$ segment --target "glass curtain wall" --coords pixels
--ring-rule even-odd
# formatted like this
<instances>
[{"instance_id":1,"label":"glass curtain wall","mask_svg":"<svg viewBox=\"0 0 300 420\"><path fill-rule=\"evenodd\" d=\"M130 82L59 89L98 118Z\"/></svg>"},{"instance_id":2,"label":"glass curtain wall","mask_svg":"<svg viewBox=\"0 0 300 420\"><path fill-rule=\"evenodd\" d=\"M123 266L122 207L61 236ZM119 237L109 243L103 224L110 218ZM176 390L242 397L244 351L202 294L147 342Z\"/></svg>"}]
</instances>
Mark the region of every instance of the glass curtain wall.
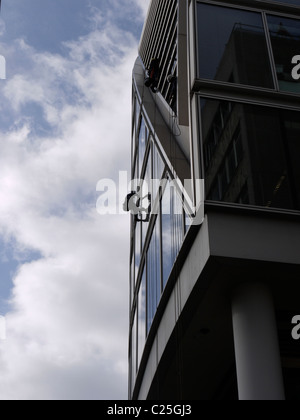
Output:
<instances>
[{"instance_id":1,"label":"glass curtain wall","mask_svg":"<svg viewBox=\"0 0 300 420\"><path fill-rule=\"evenodd\" d=\"M300 150L300 112L222 101L201 99L201 110L203 147L205 159L205 176L207 199L217 201L248 204L259 206L296 210L300 210L300 188L299 184L300 168L299 162ZM222 127L219 126L220 115L224 109L231 109L230 113L223 121Z\"/></svg>"},{"instance_id":2,"label":"glass curtain wall","mask_svg":"<svg viewBox=\"0 0 300 420\"><path fill-rule=\"evenodd\" d=\"M253 105L226 100L218 100L206 98L199 99L202 146L207 200L300 211L299 163L300 143L300 102L298 111L284 110L285 106L265 106L248 93L244 93L246 101L252 101ZM223 83L240 85L241 87L250 86L259 90L261 95L277 95L278 90L295 97L300 95L300 19L268 12L267 1L263 11L257 11L242 9L237 6L224 6L209 4L197 1L197 36L198 48L197 71L199 80L216 81L216 90ZM300 5L300 1L287 1L282 3ZM298 75L294 69L298 65Z\"/></svg>"},{"instance_id":3,"label":"glass curtain wall","mask_svg":"<svg viewBox=\"0 0 300 420\"><path fill-rule=\"evenodd\" d=\"M274 88L268 54L266 39L261 14L247 11L199 3L197 9L198 29L198 77L201 78L261 87Z\"/></svg>"},{"instance_id":4,"label":"glass curtain wall","mask_svg":"<svg viewBox=\"0 0 300 420\"><path fill-rule=\"evenodd\" d=\"M299 73L299 79L293 77L293 69L297 66L293 61L294 57L299 56L299 63L300 61L300 20L288 19L283 17L273 16L268 16L268 25L270 34L278 81L280 90L284 91L288 91L296 93L300 93L300 85L299 81L300 77L300 70Z\"/></svg>"},{"instance_id":5,"label":"glass curtain wall","mask_svg":"<svg viewBox=\"0 0 300 420\"><path fill-rule=\"evenodd\" d=\"M132 172L137 180L135 184L141 188L143 197L151 193L152 205L152 213L149 220L143 217L143 221L138 221L133 216L132 227L132 238L130 282L131 321L131 344L130 348L131 372L131 379L134 384L138 367L141 361L146 340L150 330L162 295L172 270L189 224L184 223L189 220L184 212L182 201L176 189L176 183L171 179L166 166L160 153L159 148L147 126L146 120L141 113L135 117L138 129L133 140L134 155ZM141 112L138 103L135 108Z\"/></svg>"},{"instance_id":6,"label":"glass curtain wall","mask_svg":"<svg viewBox=\"0 0 300 420\"><path fill-rule=\"evenodd\" d=\"M299 47L300 39L300 19L293 19L283 16L274 16L270 13L241 10L236 7L226 7L197 2L197 9L198 78L249 86L258 87L295 93L300 93L300 77L295 77L293 70L299 61L295 63L295 57L300 55ZM276 86L273 74L277 76L278 87ZM271 45L269 49L267 39L270 35ZM296 75L300 75L300 69Z\"/></svg>"}]
</instances>

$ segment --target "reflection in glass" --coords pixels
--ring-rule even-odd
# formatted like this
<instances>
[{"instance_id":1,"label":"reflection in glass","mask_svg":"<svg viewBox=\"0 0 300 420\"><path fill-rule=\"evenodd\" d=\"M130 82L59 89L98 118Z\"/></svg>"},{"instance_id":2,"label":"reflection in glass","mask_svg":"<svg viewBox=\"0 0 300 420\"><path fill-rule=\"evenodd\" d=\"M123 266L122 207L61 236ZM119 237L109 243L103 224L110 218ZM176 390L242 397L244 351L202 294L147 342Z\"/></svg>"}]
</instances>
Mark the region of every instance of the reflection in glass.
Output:
<instances>
[{"instance_id":1,"label":"reflection in glass","mask_svg":"<svg viewBox=\"0 0 300 420\"><path fill-rule=\"evenodd\" d=\"M136 99L135 115L135 123L137 127L138 125L140 113L140 109L141 110L139 102L137 98Z\"/></svg>"},{"instance_id":2,"label":"reflection in glass","mask_svg":"<svg viewBox=\"0 0 300 420\"><path fill-rule=\"evenodd\" d=\"M277 76L279 84L280 90L300 93L300 81L293 78L292 73L295 66L292 62L293 57L300 54L300 20L289 19L282 17L272 16L268 16L268 23L272 44L273 52L276 68Z\"/></svg>"},{"instance_id":3,"label":"reflection in glass","mask_svg":"<svg viewBox=\"0 0 300 420\"><path fill-rule=\"evenodd\" d=\"M203 145L205 160L205 178L207 199L211 200L278 208L300 210L300 188L299 184L300 174L299 158L300 154L300 113L296 112L257 106L211 100L201 101L202 109ZM216 133L215 128L215 120L219 120L219 114L224 107L231 110L220 132Z\"/></svg>"},{"instance_id":4,"label":"reflection in glass","mask_svg":"<svg viewBox=\"0 0 300 420\"><path fill-rule=\"evenodd\" d=\"M163 269L163 288L166 284L183 241L183 209L181 201L175 189L175 185L168 182L162 198L162 247Z\"/></svg>"},{"instance_id":5,"label":"reflection in glass","mask_svg":"<svg viewBox=\"0 0 300 420\"><path fill-rule=\"evenodd\" d=\"M161 179L163 175L165 165L159 153L157 148L153 142L153 178L156 179Z\"/></svg>"},{"instance_id":6,"label":"reflection in glass","mask_svg":"<svg viewBox=\"0 0 300 420\"><path fill-rule=\"evenodd\" d=\"M131 372L132 384L135 382L137 370L137 313L135 313L134 319L134 323L132 328L131 343Z\"/></svg>"},{"instance_id":7,"label":"reflection in glass","mask_svg":"<svg viewBox=\"0 0 300 420\"><path fill-rule=\"evenodd\" d=\"M148 157L145 174L144 173L143 180L141 188L142 186L142 196L144 197L148 195L148 193L150 193L152 197L151 185L152 173L151 168L152 170L151 149L148 156ZM142 223L142 250L143 250L145 243L146 236L149 225L149 221L146 221Z\"/></svg>"},{"instance_id":8,"label":"reflection in glass","mask_svg":"<svg viewBox=\"0 0 300 420\"><path fill-rule=\"evenodd\" d=\"M137 280L138 273L139 269L141 253L141 223L139 222L136 223L135 232L135 280Z\"/></svg>"},{"instance_id":9,"label":"reflection in glass","mask_svg":"<svg viewBox=\"0 0 300 420\"><path fill-rule=\"evenodd\" d=\"M198 45L199 77L202 78L255 86L270 88L274 88L264 29L261 14L234 9L204 4L197 4L198 19L197 23L198 39Z\"/></svg>"},{"instance_id":10,"label":"reflection in glass","mask_svg":"<svg viewBox=\"0 0 300 420\"><path fill-rule=\"evenodd\" d=\"M158 193L160 185L160 180L162 179L165 166L163 161L154 142L153 143L153 176L152 193L153 199L155 199Z\"/></svg>"},{"instance_id":11,"label":"reflection in glass","mask_svg":"<svg viewBox=\"0 0 300 420\"><path fill-rule=\"evenodd\" d=\"M165 287L167 281L171 272L173 265L174 261L172 253L172 220L171 209L172 205L171 200L171 193L170 184L168 181L162 200L162 242L163 274L163 286Z\"/></svg>"},{"instance_id":12,"label":"reflection in glass","mask_svg":"<svg viewBox=\"0 0 300 420\"><path fill-rule=\"evenodd\" d=\"M147 256L147 333L150 328L155 315L156 311L161 295L161 276L160 241L160 221L158 215L156 222L152 235L152 238L148 249Z\"/></svg>"},{"instance_id":13,"label":"reflection in glass","mask_svg":"<svg viewBox=\"0 0 300 420\"><path fill-rule=\"evenodd\" d=\"M140 363L143 352L146 338L146 272L144 268L138 299L138 366Z\"/></svg>"},{"instance_id":14,"label":"reflection in glass","mask_svg":"<svg viewBox=\"0 0 300 420\"><path fill-rule=\"evenodd\" d=\"M141 172L142 168L145 155L146 147L147 135L145 122L143 116L141 119L139 134L139 169Z\"/></svg>"},{"instance_id":15,"label":"reflection in glass","mask_svg":"<svg viewBox=\"0 0 300 420\"><path fill-rule=\"evenodd\" d=\"M135 284L135 268L134 255L132 255L132 257L130 267L130 304L132 304L133 300Z\"/></svg>"}]
</instances>

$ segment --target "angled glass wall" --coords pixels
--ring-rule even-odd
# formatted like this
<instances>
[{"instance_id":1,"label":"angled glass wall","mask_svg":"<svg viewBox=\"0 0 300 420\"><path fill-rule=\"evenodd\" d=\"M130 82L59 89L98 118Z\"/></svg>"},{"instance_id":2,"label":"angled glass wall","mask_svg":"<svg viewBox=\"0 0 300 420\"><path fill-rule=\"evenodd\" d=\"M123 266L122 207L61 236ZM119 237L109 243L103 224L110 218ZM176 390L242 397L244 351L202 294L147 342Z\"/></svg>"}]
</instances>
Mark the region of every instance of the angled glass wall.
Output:
<instances>
[{"instance_id":1,"label":"angled glass wall","mask_svg":"<svg viewBox=\"0 0 300 420\"><path fill-rule=\"evenodd\" d=\"M158 308L162 295L166 286L190 223L184 211L183 202L176 189L176 183L169 173L173 173L163 160L158 142L149 128L138 101L135 105L136 114L134 120L135 127L132 142L132 171L135 181L135 188L141 188L143 198L150 193L152 204L152 211L149 219L140 214L138 219L132 215L131 228L131 253L130 276L130 303L131 307L130 326L130 387L134 384L143 353L145 344Z\"/></svg>"}]
</instances>

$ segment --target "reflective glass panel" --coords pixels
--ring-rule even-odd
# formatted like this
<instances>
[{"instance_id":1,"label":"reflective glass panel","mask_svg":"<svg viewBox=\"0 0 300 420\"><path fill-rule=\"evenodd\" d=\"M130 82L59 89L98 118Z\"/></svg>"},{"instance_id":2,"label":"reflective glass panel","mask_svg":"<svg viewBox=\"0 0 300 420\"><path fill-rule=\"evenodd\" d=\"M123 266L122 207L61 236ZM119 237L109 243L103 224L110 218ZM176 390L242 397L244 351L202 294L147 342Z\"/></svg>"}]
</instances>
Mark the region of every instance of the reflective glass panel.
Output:
<instances>
[{"instance_id":1,"label":"reflective glass panel","mask_svg":"<svg viewBox=\"0 0 300 420\"><path fill-rule=\"evenodd\" d=\"M146 336L146 273L144 269L138 298L138 364L140 364L141 359L143 352L145 344Z\"/></svg>"},{"instance_id":2,"label":"reflective glass panel","mask_svg":"<svg viewBox=\"0 0 300 420\"><path fill-rule=\"evenodd\" d=\"M171 191L170 184L168 181L162 200L162 242L163 274L163 286L165 287L167 281L171 272L173 265L174 261L174 257L172 251L172 220L171 209L172 205L171 200Z\"/></svg>"},{"instance_id":3,"label":"reflective glass panel","mask_svg":"<svg viewBox=\"0 0 300 420\"><path fill-rule=\"evenodd\" d=\"M299 157L300 153L300 112L296 112L251 105L223 102L212 100L202 100L203 149L206 156L206 168L205 181L208 200L220 201L286 209L300 210L300 187L299 183L300 175ZM214 130L215 120L219 120L219 115L224 105L232 110L221 131L216 135Z\"/></svg>"},{"instance_id":4,"label":"reflective glass panel","mask_svg":"<svg viewBox=\"0 0 300 420\"><path fill-rule=\"evenodd\" d=\"M197 21L198 41L198 76L202 78L255 86L270 88L274 88L263 23L261 14L223 7L204 4L199 3L197 7L198 23Z\"/></svg>"},{"instance_id":5,"label":"reflective glass panel","mask_svg":"<svg viewBox=\"0 0 300 420\"><path fill-rule=\"evenodd\" d=\"M268 16L268 23L272 44L273 53L276 67L277 76L279 84L280 90L300 93L300 20L289 19L282 17L272 16Z\"/></svg>"},{"instance_id":6,"label":"reflective glass panel","mask_svg":"<svg viewBox=\"0 0 300 420\"><path fill-rule=\"evenodd\" d=\"M165 287L183 241L183 207L175 186L174 181L169 181L164 192L162 199L162 247L163 269L163 286Z\"/></svg>"},{"instance_id":7,"label":"reflective glass panel","mask_svg":"<svg viewBox=\"0 0 300 420\"><path fill-rule=\"evenodd\" d=\"M158 215L156 222L153 232L151 241L148 249L147 256L147 331L149 331L156 312L157 307L161 296L161 277L160 244L160 224L159 217Z\"/></svg>"},{"instance_id":8,"label":"reflective glass panel","mask_svg":"<svg viewBox=\"0 0 300 420\"><path fill-rule=\"evenodd\" d=\"M152 191L153 199L155 199L159 190L160 182L162 178L165 166L163 161L154 142L153 143L153 176Z\"/></svg>"},{"instance_id":9,"label":"reflective glass panel","mask_svg":"<svg viewBox=\"0 0 300 420\"><path fill-rule=\"evenodd\" d=\"M133 255L131 260L130 269L130 304L132 304L133 300L135 284L135 270L134 255Z\"/></svg>"},{"instance_id":10,"label":"reflective glass panel","mask_svg":"<svg viewBox=\"0 0 300 420\"><path fill-rule=\"evenodd\" d=\"M141 253L141 222L137 222L136 224L135 231L135 280L137 280L138 273L139 269Z\"/></svg>"},{"instance_id":11,"label":"reflective glass panel","mask_svg":"<svg viewBox=\"0 0 300 420\"><path fill-rule=\"evenodd\" d=\"M141 119L139 134L139 169L141 172L143 165L143 163L145 155L147 135L145 134L147 133L146 128L145 122L143 116Z\"/></svg>"},{"instance_id":12,"label":"reflective glass panel","mask_svg":"<svg viewBox=\"0 0 300 420\"><path fill-rule=\"evenodd\" d=\"M151 199L152 197L151 185L152 171L152 160L151 158L152 154L151 149L148 156L148 159L145 173L143 177L142 188L142 196L145 197L149 194L151 194ZM149 221L144 221L141 226L142 228L142 249L144 248L146 236L149 225ZM147 203L147 198L142 202Z\"/></svg>"},{"instance_id":13,"label":"reflective glass panel","mask_svg":"<svg viewBox=\"0 0 300 420\"><path fill-rule=\"evenodd\" d=\"M134 384L135 382L137 370L137 315L135 312L134 323L132 328L131 345L131 375L132 382L130 383Z\"/></svg>"}]
</instances>

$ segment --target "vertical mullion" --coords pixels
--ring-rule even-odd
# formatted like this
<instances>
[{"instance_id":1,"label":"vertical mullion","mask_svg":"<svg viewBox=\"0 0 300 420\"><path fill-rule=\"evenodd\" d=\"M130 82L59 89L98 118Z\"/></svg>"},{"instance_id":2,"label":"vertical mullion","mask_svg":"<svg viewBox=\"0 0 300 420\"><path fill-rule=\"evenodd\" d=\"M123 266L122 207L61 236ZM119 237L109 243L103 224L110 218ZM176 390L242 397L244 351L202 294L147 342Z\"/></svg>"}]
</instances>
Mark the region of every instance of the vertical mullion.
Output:
<instances>
[{"instance_id":1,"label":"vertical mullion","mask_svg":"<svg viewBox=\"0 0 300 420\"><path fill-rule=\"evenodd\" d=\"M267 17L267 13L266 12L262 12L263 25L265 33L269 58L270 59L272 78L273 76L273 81L275 88L276 92L280 90L279 84L277 76L276 66L274 57L272 43L269 28Z\"/></svg>"}]
</instances>

